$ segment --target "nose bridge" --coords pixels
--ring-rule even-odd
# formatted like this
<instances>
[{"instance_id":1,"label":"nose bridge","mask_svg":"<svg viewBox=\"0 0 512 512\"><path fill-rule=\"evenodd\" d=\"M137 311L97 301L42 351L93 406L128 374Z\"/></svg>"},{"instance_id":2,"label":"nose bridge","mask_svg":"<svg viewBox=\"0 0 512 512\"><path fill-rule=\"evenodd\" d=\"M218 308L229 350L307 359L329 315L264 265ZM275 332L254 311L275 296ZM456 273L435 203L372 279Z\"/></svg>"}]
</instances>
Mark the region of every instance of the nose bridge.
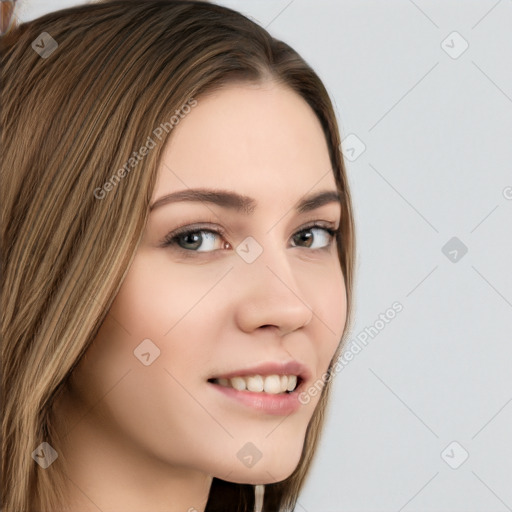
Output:
<instances>
[{"instance_id":1,"label":"nose bridge","mask_svg":"<svg viewBox=\"0 0 512 512\"><path fill-rule=\"evenodd\" d=\"M277 241L277 236L266 236L263 245L253 240L245 241L236 249L241 258L239 262L238 283L241 288L240 300L237 306L237 320L241 328L246 331L251 331L259 327L271 325L278 327L282 333L287 333L307 325L311 320L313 312L301 289L287 253L287 249L282 247L282 241ZM245 259L249 253L253 259Z\"/></svg>"}]
</instances>

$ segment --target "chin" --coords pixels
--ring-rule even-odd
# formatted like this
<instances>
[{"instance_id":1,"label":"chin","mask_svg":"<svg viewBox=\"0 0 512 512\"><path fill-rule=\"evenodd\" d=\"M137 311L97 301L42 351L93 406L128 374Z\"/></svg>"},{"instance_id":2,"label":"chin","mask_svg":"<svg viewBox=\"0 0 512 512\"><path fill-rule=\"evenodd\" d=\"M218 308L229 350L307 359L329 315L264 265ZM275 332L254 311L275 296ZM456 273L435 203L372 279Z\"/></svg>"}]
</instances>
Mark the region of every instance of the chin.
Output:
<instances>
[{"instance_id":1,"label":"chin","mask_svg":"<svg viewBox=\"0 0 512 512\"><path fill-rule=\"evenodd\" d=\"M217 477L233 483L254 485L261 484L271 484L280 482L287 479L293 473L297 466L299 461L297 459L296 463L291 464L289 459L285 464L262 464L262 461L250 468L243 469L237 468L237 470L229 474L227 478Z\"/></svg>"}]
</instances>

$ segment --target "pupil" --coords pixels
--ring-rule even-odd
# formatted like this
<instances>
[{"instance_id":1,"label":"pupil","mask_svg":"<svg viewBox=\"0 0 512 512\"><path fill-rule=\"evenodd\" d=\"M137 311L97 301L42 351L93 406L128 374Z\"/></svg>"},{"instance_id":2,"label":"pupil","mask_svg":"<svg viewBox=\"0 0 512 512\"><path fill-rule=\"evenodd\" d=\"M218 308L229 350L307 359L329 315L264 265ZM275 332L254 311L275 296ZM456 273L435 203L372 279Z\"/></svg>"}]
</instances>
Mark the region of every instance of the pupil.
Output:
<instances>
[{"instance_id":1,"label":"pupil","mask_svg":"<svg viewBox=\"0 0 512 512\"><path fill-rule=\"evenodd\" d=\"M310 231L306 231L306 232L299 233L297 236L304 244L306 247L310 247L313 240L313 236L311 232Z\"/></svg>"},{"instance_id":2,"label":"pupil","mask_svg":"<svg viewBox=\"0 0 512 512\"><path fill-rule=\"evenodd\" d=\"M192 248L198 248L201 244L201 235L198 233L189 233L185 235L184 235L182 239L184 241L184 245L186 245L191 246L189 245L195 246ZM191 247L187 247L185 248L189 248Z\"/></svg>"}]
</instances>

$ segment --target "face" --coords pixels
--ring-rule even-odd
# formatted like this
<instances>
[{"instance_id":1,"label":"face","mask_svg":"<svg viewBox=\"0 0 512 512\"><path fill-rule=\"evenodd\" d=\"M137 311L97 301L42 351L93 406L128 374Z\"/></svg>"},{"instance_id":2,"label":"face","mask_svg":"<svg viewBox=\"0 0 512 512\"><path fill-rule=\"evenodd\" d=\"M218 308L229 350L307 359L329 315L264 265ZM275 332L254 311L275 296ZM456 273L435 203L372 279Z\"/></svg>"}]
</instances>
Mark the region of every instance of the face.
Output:
<instances>
[{"instance_id":1,"label":"face","mask_svg":"<svg viewBox=\"0 0 512 512\"><path fill-rule=\"evenodd\" d=\"M196 470L228 481L253 484L281 481L292 473L300 459L307 427L319 399L319 392L303 405L298 399L299 393L320 381L339 343L346 320L345 284L340 266L335 237L330 231L338 229L341 211L326 142L318 120L303 98L281 85L233 84L203 98L173 130L161 162L144 237L107 317L91 347L72 377L74 396L85 406L100 403L93 409L99 428L113 432L136 452L182 470Z\"/></svg>"}]
</instances>

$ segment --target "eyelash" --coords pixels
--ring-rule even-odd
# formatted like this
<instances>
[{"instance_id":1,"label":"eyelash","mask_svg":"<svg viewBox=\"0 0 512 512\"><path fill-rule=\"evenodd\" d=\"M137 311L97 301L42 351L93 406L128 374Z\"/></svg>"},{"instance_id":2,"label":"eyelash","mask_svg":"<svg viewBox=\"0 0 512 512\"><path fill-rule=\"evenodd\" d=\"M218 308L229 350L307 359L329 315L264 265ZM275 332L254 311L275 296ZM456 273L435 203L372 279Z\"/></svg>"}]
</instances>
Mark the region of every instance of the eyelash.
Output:
<instances>
[{"instance_id":1,"label":"eyelash","mask_svg":"<svg viewBox=\"0 0 512 512\"><path fill-rule=\"evenodd\" d=\"M188 235L196 233L212 233L224 238L226 237L226 231L220 227L215 229L214 228L199 225L195 226L187 226L179 228L167 235L162 242L161 247L166 248L175 246L175 249L188 256L194 256L194 253L199 253L210 254L219 250L209 251L197 251L183 248L178 245L179 238ZM315 228L320 229L328 233L330 240L328 245L320 248L308 249L311 251L323 251L330 249L334 242L338 231L332 223L323 223L317 221L306 225L292 235L294 236L309 231Z\"/></svg>"}]
</instances>

